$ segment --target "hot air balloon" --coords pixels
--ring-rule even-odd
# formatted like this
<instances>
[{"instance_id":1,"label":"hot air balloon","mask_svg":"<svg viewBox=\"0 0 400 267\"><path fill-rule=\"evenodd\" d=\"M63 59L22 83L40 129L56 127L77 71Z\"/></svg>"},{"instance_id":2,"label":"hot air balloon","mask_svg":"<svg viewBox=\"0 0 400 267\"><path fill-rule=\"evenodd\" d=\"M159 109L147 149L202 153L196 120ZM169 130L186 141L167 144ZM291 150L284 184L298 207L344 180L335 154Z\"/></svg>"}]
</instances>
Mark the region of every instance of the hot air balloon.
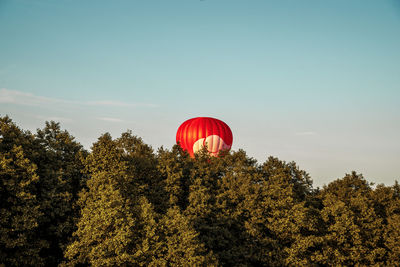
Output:
<instances>
[{"instance_id":1,"label":"hot air balloon","mask_svg":"<svg viewBox=\"0 0 400 267\"><path fill-rule=\"evenodd\" d=\"M195 153L201 150L205 145L211 156L217 156L221 150L230 150L232 145L233 137L231 130L227 124L220 120L209 117L196 117L186 121L179 126L176 136L176 142L193 157Z\"/></svg>"}]
</instances>

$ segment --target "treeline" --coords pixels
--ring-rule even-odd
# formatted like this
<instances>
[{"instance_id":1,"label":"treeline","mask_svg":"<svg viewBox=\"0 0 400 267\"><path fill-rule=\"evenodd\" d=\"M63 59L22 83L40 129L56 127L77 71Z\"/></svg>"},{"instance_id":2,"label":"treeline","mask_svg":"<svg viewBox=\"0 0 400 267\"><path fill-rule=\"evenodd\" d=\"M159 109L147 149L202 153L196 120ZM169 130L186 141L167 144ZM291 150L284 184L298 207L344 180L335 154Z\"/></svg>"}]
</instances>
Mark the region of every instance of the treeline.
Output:
<instances>
[{"instance_id":1,"label":"treeline","mask_svg":"<svg viewBox=\"0 0 400 267\"><path fill-rule=\"evenodd\" d=\"M313 188L311 178L293 162L287 162L271 157L260 165L241 150L224 154L218 158L210 157L204 152L192 159L176 145L171 149L160 148L157 152L129 131L114 139L108 134L101 135L89 153L67 131L61 130L58 123L49 122L34 134L19 128L7 117L0 117L0 173L1 177L0 266L236 266L398 266L400 257L400 187L398 183L393 186L380 185L373 187L359 174L352 172L320 189Z\"/></svg>"}]
</instances>

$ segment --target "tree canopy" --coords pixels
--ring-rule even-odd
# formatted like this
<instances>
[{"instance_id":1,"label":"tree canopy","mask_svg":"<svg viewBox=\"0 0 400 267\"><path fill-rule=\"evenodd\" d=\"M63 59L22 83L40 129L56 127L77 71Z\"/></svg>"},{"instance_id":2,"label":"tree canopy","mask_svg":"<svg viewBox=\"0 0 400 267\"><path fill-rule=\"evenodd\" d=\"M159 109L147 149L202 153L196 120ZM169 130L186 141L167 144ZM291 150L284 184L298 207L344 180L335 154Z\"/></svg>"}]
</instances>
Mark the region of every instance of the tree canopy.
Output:
<instances>
[{"instance_id":1,"label":"tree canopy","mask_svg":"<svg viewBox=\"0 0 400 267\"><path fill-rule=\"evenodd\" d=\"M397 266L400 258L400 187L397 182L392 186L370 184L360 173L351 172L321 188L314 188L310 176L294 162L287 162L271 156L261 164L241 150L223 153L218 157L211 157L205 149L193 157L176 145L169 149L161 147L156 151L129 130L116 139L107 133L99 137L88 152L73 137L56 122L48 122L34 133L20 129L8 116L0 118L0 266L261 266Z\"/></svg>"}]
</instances>

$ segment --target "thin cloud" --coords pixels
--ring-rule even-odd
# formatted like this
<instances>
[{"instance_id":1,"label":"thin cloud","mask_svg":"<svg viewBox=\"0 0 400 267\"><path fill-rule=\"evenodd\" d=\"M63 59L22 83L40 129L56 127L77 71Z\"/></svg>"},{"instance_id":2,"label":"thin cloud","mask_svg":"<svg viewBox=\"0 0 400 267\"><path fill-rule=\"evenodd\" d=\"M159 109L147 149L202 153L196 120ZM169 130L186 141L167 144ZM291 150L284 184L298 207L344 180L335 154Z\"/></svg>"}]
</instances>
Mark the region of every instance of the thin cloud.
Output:
<instances>
[{"instance_id":1,"label":"thin cloud","mask_svg":"<svg viewBox=\"0 0 400 267\"><path fill-rule=\"evenodd\" d=\"M94 101L83 102L63 100L63 99L40 96L16 90L10 90L3 87L0 91L0 103L4 103L21 105L30 106L57 105L63 104L66 105L92 106L122 107L132 108L136 107L140 107L153 108L158 106L154 104L138 103L129 103L125 102L108 100Z\"/></svg>"},{"instance_id":2,"label":"thin cloud","mask_svg":"<svg viewBox=\"0 0 400 267\"><path fill-rule=\"evenodd\" d=\"M0 103L5 103L22 105L33 106L38 106L50 104L59 104L66 103L71 104L71 102L59 99L40 96L32 95L34 94L19 91L2 88L1 90L0 88Z\"/></svg>"},{"instance_id":3,"label":"thin cloud","mask_svg":"<svg viewBox=\"0 0 400 267\"><path fill-rule=\"evenodd\" d=\"M116 122L120 123L125 121L123 120L118 118L106 117L99 117L96 119L109 122Z\"/></svg>"},{"instance_id":4,"label":"thin cloud","mask_svg":"<svg viewBox=\"0 0 400 267\"><path fill-rule=\"evenodd\" d=\"M109 101L105 100L107 101L90 101L85 103L85 104L93 106L105 106L122 107L156 107L158 106L154 104L140 103L129 103L118 101Z\"/></svg>"},{"instance_id":5,"label":"thin cloud","mask_svg":"<svg viewBox=\"0 0 400 267\"><path fill-rule=\"evenodd\" d=\"M317 133L313 131L306 131L302 132L298 132L294 134L297 136L313 136L317 135Z\"/></svg>"},{"instance_id":6,"label":"thin cloud","mask_svg":"<svg viewBox=\"0 0 400 267\"><path fill-rule=\"evenodd\" d=\"M60 122L64 123L73 122L74 120L70 118L63 117L51 116L49 117L45 116L35 115L34 117L41 120L50 121Z\"/></svg>"}]
</instances>

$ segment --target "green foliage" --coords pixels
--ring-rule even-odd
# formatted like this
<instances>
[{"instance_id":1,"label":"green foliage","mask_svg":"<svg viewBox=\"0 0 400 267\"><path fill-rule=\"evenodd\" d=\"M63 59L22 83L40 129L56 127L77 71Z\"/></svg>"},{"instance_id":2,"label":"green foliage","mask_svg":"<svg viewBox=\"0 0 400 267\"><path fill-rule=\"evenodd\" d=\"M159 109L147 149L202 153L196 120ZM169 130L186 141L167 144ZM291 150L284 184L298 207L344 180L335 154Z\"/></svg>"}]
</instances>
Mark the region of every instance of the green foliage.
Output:
<instances>
[{"instance_id":1,"label":"green foliage","mask_svg":"<svg viewBox=\"0 0 400 267\"><path fill-rule=\"evenodd\" d=\"M152 182L143 179L144 174L156 179L156 164L150 165L154 158L151 150L145 147L144 153L148 156L143 155L143 147L141 141L128 133L114 141L109 134L104 135L94 144L92 152L84 161L85 170L90 177L87 183L88 189L83 191L80 195L81 216L78 223L78 228L74 235L77 239L67 248L65 256L69 259L68 265L83 264L108 266L135 265L141 266L178 264L191 262L195 264L203 262L207 254L201 245L196 242L197 234L180 214L178 209L170 209L163 215L156 212L146 196L154 196L146 193L151 189ZM128 146L126 141L140 141L138 142L130 142Z\"/></svg>"},{"instance_id":2,"label":"green foliage","mask_svg":"<svg viewBox=\"0 0 400 267\"><path fill-rule=\"evenodd\" d=\"M375 206L375 211L377 215L381 218L382 222L382 230L383 234L382 239L380 244L385 250L385 256L383 261L385 264L394 266L399 263L400 255L400 248L399 244L400 236L400 187L396 180L395 186L390 187L386 187L383 185L378 185L373 194L373 198Z\"/></svg>"},{"instance_id":3,"label":"green foliage","mask_svg":"<svg viewBox=\"0 0 400 267\"><path fill-rule=\"evenodd\" d=\"M323 207L321 210L321 216L323 220L323 237L321 241L320 249L315 256L317 262L322 264L343 265L372 265L380 263L383 264L383 258L386 252L381 240L382 233L382 219L376 213L374 208L375 204L372 196L373 190L370 185L362 177L354 172L341 179L333 182L327 186L321 191L319 196L322 201Z\"/></svg>"},{"instance_id":4,"label":"green foliage","mask_svg":"<svg viewBox=\"0 0 400 267\"><path fill-rule=\"evenodd\" d=\"M79 204L81 208L81 216L77 224L78 229L74 234L76 240L69 245L65 253L66 257L70 260L69 264L74 265L78 263L96 265L111 266L115 266L134 262L133 255L130 251L135 245L138 237L134 230L137 218L134 212L134 204L126 192L125 183L129 181L126 164L122 159L122 150L118 149L116 143L112 140L110 135L106 134L99 138L98 142L93 145L92 152L84 161L85 171L90 177L87 181L87 190L83 190L80 194Z\"/></svg>"},{"instance_id":5,"label":"green foliage","mask_svg":"<svg viewBox=\"0 0 400 267\"><path fill-rule=\"evenodd\" d=\"M76 204L79 192L85 184L85 180L80 170L84 169L80 159L87 154L79 143L75 142L73 137L66 131L62 131L58 123L52 122L46 122L46 126L43 130L38 129L35 139L40 154L35 161L38 167L38 174L40 178L37 184L38 198L41 204L41 210L44 215L40 223L41 236L45 238L50 244L49 248L42 251L42 255L45 255L46 261L46 265L57 265L63 258L63 252L70 240L72 234L76 228L75 224L79 212L79 208Z\"/></svg>"},{"instance_id":6,"label":"green foliage","mask_svg":"<svg viewBox=\"0 0 400 267\"><path fill-rule=\"evenodd\" d=\"M35 196L35 200L38 204L38 211L41 215L36 218L36 233L40 240L45 240L46 246L38 246L40 261L47 265L56 265L62 261L63 257L63 252L75 228L75 223L77 215L79 211L75 203L77 199L77 195L85 183L81 173L82 165L79 158L85 155L85 151L82 148L67 131L61 131L59 124L54 122L46 123L46 127L35 135L27 131L22 131L7 117L2 117L0 121L0 153L9 153L13 151L14 147L19 147L25 157L35 168L35 182L30 187L31 193ZM14 206L8 206L12 209Z\"/></svg>"},{"instance_id":7,"label":"green foliage","mask_svg":"<svg viewBox=\"0 0 400 267\"><path fill-rule=\"evenodd\" d=\"M207 251L204 245L199 240L199 234L193 227L185 216L181 212L179 208L176 206L168 210L159 223L161 228L160 235L159 244L153 254L155 258L151 265L156 266L217 266L217 261L211 252Z\"/></svg>"},{"instance_id":8,"label":"green foliage","mask_svg":"<svg viewBox=\"0 0 400 267\"><path fill-rule=\"evenodd\" d=\"M182 209L185 209L188 204L187 200L189 192L190 179L189 179L193 164L193 161L189 157L188 153L184 153L179 146L175 145L171 151L165 150L162 148L159 149L157 157L157 172L161 179L161 185L164 189L161 195L166 205L164 205L163 210L165 211L167 207L178 206Z\"/></svg>"},{"instance_id":9,"label":"green foliage","mask_svg":"<svg viewBox=\"0 0 400 267\"><path fill-rule=\"evenodd\" d=\"M20 129L6 116L0 119L0 191L1 195L0 242L0 266L53 266L60 265L77 266L82 265L105 266L397 266L400 258L400 187L398 183L392 186L379 185L374 187L359 174L354 172L319 189L313 189L310 176L293 162L287 162L271 157L261 164L246 155L243 150L221 153L218 158L210 156L205 149L192 158L176 144L171 150L160 148L157 152L129 131L114 139L108 134L102 135L88 153L67 131L61 129L59 123L49 122L35 134Z\"/></svg>"},{"instance_id":10,"label":"green foliage","mask_svg":"<svg viewBox=\"0 0 400 267\"><path fill-rule=\"evenodd\" d=\"M40 211L40 206L35 194L34 185L38 180L36 173L36 166L29 161L24 155L22 148L19 146L14 146L10 152L2 153L0 155L1 198L0 203L0 263L7 265L41 265L44 263L39 254L40 250L46 247L47 243L38 236L38 222L43 215Z\"/></svg>"}]
</instances>

